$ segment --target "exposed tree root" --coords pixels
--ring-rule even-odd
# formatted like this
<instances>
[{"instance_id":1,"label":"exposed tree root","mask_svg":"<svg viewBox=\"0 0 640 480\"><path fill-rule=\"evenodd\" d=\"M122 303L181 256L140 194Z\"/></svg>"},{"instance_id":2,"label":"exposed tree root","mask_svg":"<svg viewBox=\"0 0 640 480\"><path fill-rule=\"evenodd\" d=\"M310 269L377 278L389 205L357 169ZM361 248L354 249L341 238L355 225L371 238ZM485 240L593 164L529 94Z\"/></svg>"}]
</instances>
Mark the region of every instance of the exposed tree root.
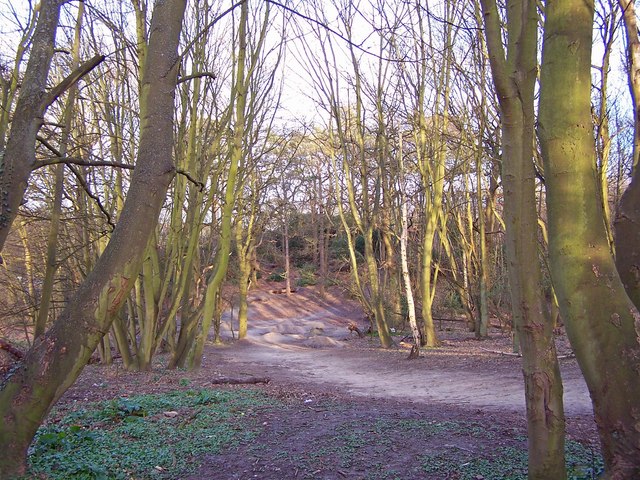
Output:
<instances>
[{"instance_id":1,"label":"exposed tree root","mask_svg":"<svg viewBox=\"0 0 640 480\"><path fill-rule=\"evenodd\" d=\"M407 359L410 360L416 359L420 357L419 348L418 346L414 344L412 347Z\"/></svg>"}]
</instances>

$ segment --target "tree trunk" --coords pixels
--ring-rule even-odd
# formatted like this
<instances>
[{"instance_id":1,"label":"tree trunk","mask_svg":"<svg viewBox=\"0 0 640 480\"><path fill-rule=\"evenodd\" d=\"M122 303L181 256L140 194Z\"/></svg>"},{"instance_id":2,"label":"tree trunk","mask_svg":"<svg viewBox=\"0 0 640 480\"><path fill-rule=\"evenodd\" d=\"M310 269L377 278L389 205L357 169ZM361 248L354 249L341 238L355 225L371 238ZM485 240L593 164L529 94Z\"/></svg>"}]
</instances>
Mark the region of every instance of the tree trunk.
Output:
<instances>
[{"instance_id":1,"label":"tree trunk","mask_svg":"<svg viewBox=\"0 0 640 480\"><path fill-rule=\"evenodd\" d=\"M419 357L420 353L421 336L416 317L415 305L407 257L408 229L408 212L406 190L406 174L404 169L402 139L401 133L399 139L398 157L400 185L401 219L400 250L401 269L406 299L408 319L412 334L414 343L409 358L414 359Z\"/></svg>"},{"instance_id":2,"label":"tree trunk","mask_svg":"<svg viewBox=\"0 0 640 480\"><path fill-rule=\"evenodd\" d=\"M623 18L626 30L628 53L629 84L634 112L633 176L631 182L622 196L614 223L615 236L616 266L627 293L637 308L640 308L640 169L637 164L640 157L640 37L638 33L638 23L634 3L629 0L618 0L623 13Z\"/></svg>"},{"instance_id":3,"label":"tree trunk","mask_svg":"<svg viewBox=\"0 0 640 480\"><path fill-rule=\"evenodd\" d=\"M285 280L285 293L290 296L291 292L291 274L290 255L289 242L288 215L285 213L283 213L283 235L282 239L283 245L283 250L285 269L285 274L284 272ZM284 210L288 208L287 205L283 205Z\"/></svg>"},{"instance_id":4,"label":"tree trunk","mask_svg":"<svg viewBox=\"0 0 640 480\"><path fill-rule=\"evenodd\" d=\"M43 0L41 4L28 62L22 83L16 107L11 124L11 129L0 167L0 250L1 252L24 195L35 160L36 136L43 122L48 74L54 51L56 34L61 6L66 0Z\"/></svg>"},{"instance_id":5,"label":"tree trunk","mask_svg":"<svg viewBox=\"0 0 640 480\"><path fill-rule=\"evenodd\" d=\"M533 161L534 121L534 89L536 77L537 13L535 0L508 2L507 47L506 57L503 49L496 2L490 0L482 0L486 29L485 30L494 82L499 101L502 125L503 161L502 177L505 198L506 248L513 318L522 353L528 425L529 453L529 480L566 479L564 452L564 415L562 399L563 391L553 336L553 323L546 305L542 280L541 266L538 261L537 232L538 227L535 188L535 174Z\"/></svg>"},{"instance_id":6,"label":"tree trunk","mask_svg":"<svg viewBox=\"0 0 640 480\"><path fill-rule=\"evenodd\" d=\"M36 318L34 337L38 337L44 333L48 320L51 298L53 294L54 276L57 269L57 261L56 263L58 237L62 210L62 201L64 186L64 164L54 165L54 197L52 202L50 227L47 243L47 251L45 271L40 302ZM66 156L71 133L73 115L77 93L77 86L73 85L70 90L66 101L62 121L64 128L60 149L60 156ZM80 63L79 52L84 10L84 3L79 3L75 30L74 41L72 54L73 58L72 65L76 69Z\"/></svg>"},{"instance_id":7,"label":"tree trunk","mask_svg":"<svg viewBox=\"0 0 640 480\"><path fill-rule=\"evenodd\" d=\"M598 191L597 174L595 170L595 149L591 112L591 54L594 8L593 1L565 0L561 2L547 2L541 74L540 111L538 130L545 166L551 271L566 329L590 392L603 450L606 472L605 478L612 479L640 478L640 425L638 421L638 400L640 396L640 347L638 341L640 314L626 294L610 253Z\"/></svg>"},{"instance_id":8,"label":"tree trunk","mask_svg":"<svg viewBox=\"0 0 640 480\"><path fill-rule=\"evenodd\" d=\"M196 342L190 367L197 370L200 366L204 347L214 316L216 308L216 297L220 294L228 266L231 251L232 229L232 215L234 210L239 167L244 153L243 142L246 131L246 119L247 97L251 72L251 68L246 69L245 62L247 55L248 21L248 2L244 2L241 7L241 12L239 22L239 46L236 69L236 81L232 95L232 102L235 102L235 118L230 147L230 162L224 200L222 210L219 243L219 249L216 255L217 261L216 267L207 285L204 301L201 333Z\"/></svg>"},{"instance_id":9,"label":"tree trunk","mask_svg":"<svg viewBox=\"0 0 640 480\"><path fill-rule=\"evenodd\" d=\"M168 0L157 3L152 20L148 64L143 75L141 103L146 104L145 115L141 120L141 131L137 165L131 181L131 185L120 220L104 253L52 328L36 342L16 369L3 381L0 392L0 415L4 421L0 433L0 477L7 478L24 474L26 470L26 454L35 432L53 404L77 378L123 303L138 273L145 248L158 219L168 186L174 175L174 166L172 161L174 94L178 71L177 48L186 0ZM14 179L21 183L25 179Z\"/></svg>"}]
</instances>

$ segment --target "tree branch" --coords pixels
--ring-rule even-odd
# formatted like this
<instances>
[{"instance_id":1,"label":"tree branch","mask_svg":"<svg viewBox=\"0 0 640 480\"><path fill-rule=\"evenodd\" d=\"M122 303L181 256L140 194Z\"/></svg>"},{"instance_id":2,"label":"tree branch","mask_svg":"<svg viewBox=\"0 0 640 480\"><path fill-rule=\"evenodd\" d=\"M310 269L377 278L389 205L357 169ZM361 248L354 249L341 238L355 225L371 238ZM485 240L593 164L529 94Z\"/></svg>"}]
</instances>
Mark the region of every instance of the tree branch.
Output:
<instances>
[{"instance_id":1,"label":"tree branch","mask_svg":"<svg viewBox=\"0 0 640 480\"><path fill-rule=\"evenodd\" d=\"M67 163L67 166L72 172L76 177L78 181L88 196L94 200L106 218L107 222L111 228L111 232L115 229L115 225L112 220L111 214L106 210L98 196L93 194L85 180L78 170L73 166Z\"/></svg>"},{"instance_id":2,"label":"tree branch","mask_svg":"<svg viewBox=\"0 0 640 480\"><path fill-rule=\"evenodd\" d=\"M198 72L200 73L195 73L190 75L184 76L178 79L177 84L180 84L191 80L196 78L209 77L215 80L216 76L214 73L210 72Z\"/></svg>"},{"instance_id":3,"label":"tree branch","mask_svg":"<svg viewBox=\"0 0 640 480\"><path fill-rule=\"evenodd\" d=\"M8 341L0 337L0 349L5 351L11 355L17 360L22 360L24 357L24 352L19 349L13 345Z\"/></svg>"},{"instance_id":4,"label":"tree branch","mask_svg":"<svg viewBox=\"0 0 640 480\"><path fill-rule=\"evenodd\" d=\"M198 187L200 192L204 191L205 185L204 183L199 181L192 177L190 173L188 171L176 168L175 170L177 174L180 174L184 176Z\"/></svg>"},{"instance_id":5,"label":"tree branch","mask_svg":"<svg viewBox=\"0 0 640 480\"><path fill-rule=\"evenodd\" d=\"M357 44L336 30L321 21L303 14L288 6L273 0L265 0L266 3L269 3L279 7L288 12L309 22L317 25L336 36L352 47L363 53L380 60L395 63L421 63L426 59L405 59L385 57L370 51L364 48L361 43Z\"/></svg>"},{"instance_id":6,"label":"tree branch","mask_svg":"<svg viewBox=\"0 0 640 480\"><path fill-rule=\"evenodd\" d=\"M131 170L135 169L135 165L120 162L116 162L101 160L87 160L76 157L63 157L60 151L53 146L44 138L38 136L37 139L58 158L55 158L39 161L31 168L34 170L47 166L60 164L99 167L103 166L127 169ZM197 186L200 192L204 191L205 185L204 183L195 179L188 171L176 168L175 172L186 177L190 181ZM93 195L89 195L95 199Z\"/></svg>"},{"instance_id":7,"label":"tree branch","mask_svg":"<svg viewBox=\"0 0 640 480\"><path fill-rule=\"evenodd\" d=\"M239 6L243 4L245 0L240 0L234 4L226 10L220 14L205 26L201 29L199 33L185 46L180 57L183 57L191 48L208 30L210 28L232 11Z\"/></svg>"},{"instance_id":8,"label":"tree branch","mask_svg":"<svg viewBox=\"0 0 640 480\"><path fill-rule=\"evenodd\" d=\"M105 57L104 55L97 55L79 66L57 85L51 89L47 96L45 97L41 106L42 112L48 107L61 95L72 86L75 84L87 74L104 61Z\"/></svg>"},{"instance_id":9,"label":"tree branch","mask_svg":"<svg viewBox=\"0 0 640 480\"><path fill-rule=\"evenodd\" d=\"M131 164L99 160L94 161L75 157L59 157L56 158L39 161L33 167L34 170L47 166L61 164L97 167L106 166L110 167L127 169L131 170L135 168L135 166Z\"/></svg>"}]
</instances>

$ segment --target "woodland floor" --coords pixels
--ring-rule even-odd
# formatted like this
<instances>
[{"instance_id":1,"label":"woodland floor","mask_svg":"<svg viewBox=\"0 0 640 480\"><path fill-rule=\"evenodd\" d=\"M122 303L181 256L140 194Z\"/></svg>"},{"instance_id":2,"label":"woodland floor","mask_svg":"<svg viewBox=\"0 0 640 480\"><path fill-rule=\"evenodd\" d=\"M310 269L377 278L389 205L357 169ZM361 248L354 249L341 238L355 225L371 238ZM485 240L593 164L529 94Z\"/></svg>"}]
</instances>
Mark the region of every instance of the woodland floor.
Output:
<instances>
[{"instance_id":1,"label":"woodland floor","mask_svg":"<svg viewBox=\"0 0 640 480\"><path fill-rule=\"evenodd\" d=\"M257 436L212 455L205 455L190 479L290 479L299 478L338 479L460 479L523 478L515 473L499 475L466 468L481 461L511 462L509 454L526 451L526 428L520 358L496 353L510 351L511 336L494 328L488 340L476 341L462 323L443 321L439 333L443 346L423 351L419 359L407 361L409 347L396 336L397 348L383 351L375 338L360 338L348 332L347 325L354 320L362 330L368 325L358 305L334 291L322 299L313 288L302 288L290 296L273 293L265 287L251 293L249 337L243 341L232 341L229 326L230 317L227 313L223 345L207 345L202 369L197 372L169 371L162 367L168 358L160 356L153 372L129 373L116 364L109 367L89 365L76 383L63 397L58 407L61 413L83 403L147 393L158 393L199 387L229 390L246 387L212 385L215 378L269 377L270 383L250 386L280 400L277 407L262 408L252 414L260 430ZM568 439L581 443L597 454L597 440L588 393L574 358L561 359ZM571 354L565 337L557 336L559 355Z\"/></svg>"}]
</instances>

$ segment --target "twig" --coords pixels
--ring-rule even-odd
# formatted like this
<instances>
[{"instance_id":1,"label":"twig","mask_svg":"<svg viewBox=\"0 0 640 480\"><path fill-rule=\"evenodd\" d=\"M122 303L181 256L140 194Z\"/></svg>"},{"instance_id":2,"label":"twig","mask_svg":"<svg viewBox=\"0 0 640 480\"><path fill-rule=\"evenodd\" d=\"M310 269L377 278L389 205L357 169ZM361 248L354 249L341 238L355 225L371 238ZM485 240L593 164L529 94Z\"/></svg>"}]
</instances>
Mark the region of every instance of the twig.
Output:
<instances>
[{"instance_id":1,"label":"twig","mask_svg":"<svg viewBox=\"0 0 640 480\"><path fill-rule=\"evenodd\" d=\"M103 205L101 201L98 196L93 194L85 180L79 172L71 165L66 165L73 173L76 177L78 181L88 196L94 200L106 218L107 222L111 228L111 232L115 229L115 225L110 214Z\"/></svg>"}]
</instances>

